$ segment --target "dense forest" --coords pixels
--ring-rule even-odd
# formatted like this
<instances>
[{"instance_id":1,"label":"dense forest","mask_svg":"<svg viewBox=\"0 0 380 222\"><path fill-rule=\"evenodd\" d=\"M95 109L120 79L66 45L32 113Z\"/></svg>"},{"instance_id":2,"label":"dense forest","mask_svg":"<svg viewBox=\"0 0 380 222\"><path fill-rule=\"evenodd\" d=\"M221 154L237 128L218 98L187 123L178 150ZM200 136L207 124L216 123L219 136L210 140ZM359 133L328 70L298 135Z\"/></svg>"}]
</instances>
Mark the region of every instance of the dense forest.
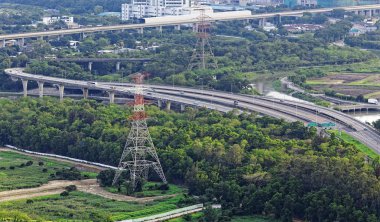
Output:
<instances>
[{"instance_id":1,"label":"dense forest","mask_svg":"<svg viewBox=\"0 0 380 222\"><path fill-rule=\"evenodd\" d=\"M378 159L367 162L364 154L357 151L354 146L341 141L333 135L329 138L320 137L314 128L305 128L301 122L290 123L267 117L259 117L254 114L243 114L238 116L233 113L223 114L208 110L196 110L189 108L183 113L179 113L162 111L153 106L148 106L148 125L167 177L171 183L186 184L190 194L200 196L202 201L221 203L223 208L222 214L215 214L215 221L228 221L231 215L244 215L261 214L272 215L284 221L299 219L310 221L378 221L380 217L380 164ZM109 106L86 100L80 101L66 100L62 103L52 99L46 98L42 100L22 99L15 101L0 99L0 144L10 144L32 150L60 154L93 161L116 165L121 153L129 128L128 116L132 113L129 107L113 105ZM157 179L152 175L151 179Z\"/></svg>"},{"instance_id":2,"label":"dense forest","mask_svg":"<svg viewBox=\"0 0 380 222\"><path fill-rule=\"evenodd\" d=\"M357 36L348 37L345 39L345 43L353 47L359 47L367 49L378 50L380 49L380 42L379 44L380 36L380 32L378 31L374 32L371 32L367 33Z\"/></svg>"}]
</instances>

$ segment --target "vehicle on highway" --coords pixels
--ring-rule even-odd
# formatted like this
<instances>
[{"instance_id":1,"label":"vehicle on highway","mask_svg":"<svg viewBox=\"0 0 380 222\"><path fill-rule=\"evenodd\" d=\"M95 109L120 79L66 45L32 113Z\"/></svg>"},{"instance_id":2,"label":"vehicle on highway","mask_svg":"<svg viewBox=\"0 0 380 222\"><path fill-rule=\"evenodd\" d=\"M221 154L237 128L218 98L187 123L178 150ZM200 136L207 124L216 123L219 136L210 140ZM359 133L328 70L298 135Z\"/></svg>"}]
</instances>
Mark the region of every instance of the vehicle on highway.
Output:
<instances>
[{"instance_id":1,"label":"vehicle on highway","mask_svg":"<svg viewBox=\"0 0 380 222\"><path fill-rule=\"evenodd\" d=\"M234 102L234 106L237 106L239 103L236 99Z\"/></svg>"},{"instance_id":2,"label":"vehicle on highway","mask_svg":"<svg viewBox=\"0 0 380 222\"><path fill-rule=\"evenodd\" d=\"M87 82L88 85L92 85L97 86L99 84L96 82Z\"/></svg>"},{"instance_id":3,"label":"vehicle on highway","mask_svg":"<svg viewBox=\"0 0 380 222\"><path fill-rule=\"evenodd\" d=\"M380 102L376 99L368 99L368 102L369 104L373 104L378 105L379 103Z\"/></svg>"}]
</instances>

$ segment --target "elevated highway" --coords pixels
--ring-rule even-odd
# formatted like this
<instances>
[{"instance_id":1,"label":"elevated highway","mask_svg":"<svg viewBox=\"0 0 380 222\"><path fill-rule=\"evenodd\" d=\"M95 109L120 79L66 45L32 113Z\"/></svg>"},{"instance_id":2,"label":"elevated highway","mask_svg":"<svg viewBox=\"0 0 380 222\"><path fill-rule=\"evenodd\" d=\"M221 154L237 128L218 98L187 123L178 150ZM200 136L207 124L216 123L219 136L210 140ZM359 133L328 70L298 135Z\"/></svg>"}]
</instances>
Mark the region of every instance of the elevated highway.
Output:
<instances>
[{"instance_id":1,"label":"elevated highway","mask_svg":"<svg viewBox=\"0 0 380 222\"><path fill-rule=\"evenodd\" d=\"M51 59L52 61L65 62L148 62L153 60L149 58L57 58L55 59Z\"/></svg>"},{"instance_id":2,"label":"elevated highway","mask_svg":"<svg viewBox=\"0 0 380 222\"><path fill-rule=\"evenodd\" d=\"M341 111L346 112L366 111L379 111L380 109L380 105L373 104L357 103L359 104L345 105L335 106L335 108Z\"/></svg>"},{"instance_id":3,"label":"elevated highway","mask_svg":"<svg viewBox=\"0 0 380 222\"><path fill-rule=\"evenodd\" d=\"M64 62L69 62L84 63L88 63L88 67L89 71L92 71L92 67L93 63L114 63L116 66L116 71L118 71L120 70L121 62L138 62L143 63L152 61L152 59L150 58L56 58L54 59L50 59L51 61Z\"/></svg>"},{"instance_id":4,"label":"elevated highway","mask_svg":"<svg viewBox=\"0 0 380 222\"><path fill-rule=\"evenodd\" d=\"M19 39L23 43L25 38L41 38L51 36L61 36L75 34L82 34L89 33L110 31L137 30L141 30L141 31L145 28L153 27L174 26L185 24L193 24L199 22L198 19L191 18L187 19L177 19L173 18L173 20L169 20L152 22L147 23L135 24L118 25L106 26L88 27L72 29L55 30L38 32L20 33L0 35L0 43L1 41L0 47L5 45L5 41L10 40L14 40ZM340 9L348 11L353 11L358 13L358 14L362 13L366 15L372 16L374 14L379 13L380 8L380 4L373 5L352 6L344 7L326 8L316 9L300 10L292 11L269 13L264 13L260 14L228 16L228 17L214 19L212 18L205 19L211 22L220 21L243 20L247 20L264 19L276 17L293 16L301 16L305 13L323 13L330 12L336 9Z\"/></svg>"},{"instance_id":5,"label":"elevated highway","mask_svg":"<svg viewBox=\"0 0 380 222\"><path fill-rule=\"evenodd\" d=\"M293 101L275 99L263 96L252 96L216 91L195 89L191 88L152 85L144 85L146 89L145 96L151 99L157 100L160 107L164 102L169 110L172 102L181 104L181 109L186 105L209 108L223 112L228 112L234 109L251 112L252 111L289 121L300 121L305 123L313 121L322 122L326 122L331 121L337 123L338 127L368 146L380 154L380 134L372 127L346 114L332 109L311 104ZM88 89L107 91L110 96L110 103L114 102L115 93L122 94L133 94L133 88L134 84L120 83L98 83L65 79L36 75L25 73L23 69L18 68L4 70L5 72L13 78L18 78L23 81L24 91L24 97L27 89L27 81L38 81L39 87L41 98L43 95L43 83L59 84L61 99L63 99L63 90L64 86L74 88L78 88L82 89L86 99L86 90L88 95ZM238 101L237 106L234 101Z\"/></svg>"}]
</instances>

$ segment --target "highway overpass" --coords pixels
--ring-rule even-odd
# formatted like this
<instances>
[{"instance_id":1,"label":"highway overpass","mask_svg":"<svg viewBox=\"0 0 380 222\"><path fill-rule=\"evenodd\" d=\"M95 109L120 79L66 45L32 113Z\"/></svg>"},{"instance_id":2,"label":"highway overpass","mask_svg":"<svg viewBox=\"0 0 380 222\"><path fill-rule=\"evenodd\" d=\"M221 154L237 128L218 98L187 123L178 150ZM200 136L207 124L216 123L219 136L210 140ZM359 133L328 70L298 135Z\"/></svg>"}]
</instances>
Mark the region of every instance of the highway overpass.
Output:
<instances>
[{"instance_id":1,"label":"highway overpass","mask_svg":"<svg viewBox=\"0 0 380 222\"><path fill-rule=\"evenodd\" d=\"M116 66L116 71L118 71L120 70L121 62L138 62L143 63L152 61L152 59L148 58L57 58L53 59L47 59L51 61L64 62L69 62L84 63L88 63L88 67L89 71L92 71L92 67L93 63L101 63L99 62L114 63Z\"/></svg>"},{"instance_id":2,"label":"highway overpass","mask_svg":"<svg viewBox=\"0 0 380 222\"><path fill-rule=\"evenodd\" d=\"M22 33L0 35L0 47L5 46L5 41L12 40L19 40L20 44L24 44L25 38L41 38L51 36L61 36L75 34L82 34L98 32L111 31L138 30L142 32L144 28L152 27L175 26L179 26L183 24L194 24L198 22L198 19L179 20L173 19L173 21L152 22L148 23L136 24L116 25L108 26L86 27L82 28L72 29L55 30L38 32ZM305 13L323 13L330 12L336 9L342 9L348 11L352 11L370 16L374 14L378 14L380 9L380 4L373 5L352 6L344 7L326 8L316 9L300 10L281 12L271 13L255 14L243 16L239 15L235 16L231 16L224 18L213 19L211 18L205 19L211 22L220 21L243 20L252 20L259 19L263 20L268 18L290 16L301 16Z\"/></svg>"},{"instance_id":3,"label":"highway overpass","mask_svg":"<svg viewBox=\"0 0 380 222\"><path fill-rule=\"evenodd\" d=\"M166 104L166 108L170 110L170 104L174 102L181 104L181 110L187 105L208 108L224 112L228 112L234 109L251 112L256 112L289 121L300 121L304 123L313 121L320 122L326 122L331 121L336 123L338 127L368 146L380 154L380 135L375 129L368 125L359 121L353 117L338 111L328 108L307 103L276 99L263 96L251 96L217 91L180 87L152 85L144 85L146 98L157 100L159 106ZM45 76L35 75L27 73L21 68L5 69L5 72L13 78L18 78L22 80L24 91L23 95L27 97L27 85L28 81L37 81L39 86L39 96L43 98L43 83L57 84L59 86L60 98L63 99L64 87L78 88L83 90L83 97L87 98L89 89L106 91L109 95L109 100L112 104L115 99L115 93L133 95L134 84L122 83L100 83L72 80ZM238 101L238 106L235 105L234 101Z\"/></svg>"}]
</instances>

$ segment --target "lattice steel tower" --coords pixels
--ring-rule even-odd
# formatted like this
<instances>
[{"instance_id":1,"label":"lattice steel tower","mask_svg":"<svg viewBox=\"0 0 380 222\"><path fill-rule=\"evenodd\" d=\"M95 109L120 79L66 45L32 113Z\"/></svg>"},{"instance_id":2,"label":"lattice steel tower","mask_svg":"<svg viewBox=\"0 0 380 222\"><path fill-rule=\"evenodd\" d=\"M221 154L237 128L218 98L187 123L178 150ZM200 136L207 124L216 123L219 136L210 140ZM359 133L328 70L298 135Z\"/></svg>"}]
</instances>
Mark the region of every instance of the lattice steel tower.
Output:
<instances>
[{"instance_id":1,"label":"lattice steel tower","mask_svg":"<svg viewBox=\"0 0 380 222\"><path fill-rule=\"evenodd\" d=\"M113 181L113 185L117 182L123 170L129 170L130 174L130 181L134 190L136 187L136 180L143 177L147 179L150 168L153 168L164 183L167 183L165 176L163 171L155 148L146 123L147 115L144 106L145 102L144 100L142 83L145 75L138 73L133 78L136 84L135 86L135 90L133 106L133 114L130 118L132 121L132 125L119 163L118 170L117 170Z\"/></svg>"},{"instance_id":2,"label":"lattice steel tower","mask_svg":"<svg viewBox=\"0 0 380 222\"><path fill-rule=\"evenodd\" d=\"M209 33L211 28L211 24L207 19L211 18L205 14L205 9L201 10L200 15L197 19L198 19L198 23L195 24L195 28L197 32L197 41L196 46L194 50L189 64L188 69L191 70L196 67L200 69L205 69L209 67L212 68L218 68L209 40L211 38Z\"/></svg>"}]
</instances>

